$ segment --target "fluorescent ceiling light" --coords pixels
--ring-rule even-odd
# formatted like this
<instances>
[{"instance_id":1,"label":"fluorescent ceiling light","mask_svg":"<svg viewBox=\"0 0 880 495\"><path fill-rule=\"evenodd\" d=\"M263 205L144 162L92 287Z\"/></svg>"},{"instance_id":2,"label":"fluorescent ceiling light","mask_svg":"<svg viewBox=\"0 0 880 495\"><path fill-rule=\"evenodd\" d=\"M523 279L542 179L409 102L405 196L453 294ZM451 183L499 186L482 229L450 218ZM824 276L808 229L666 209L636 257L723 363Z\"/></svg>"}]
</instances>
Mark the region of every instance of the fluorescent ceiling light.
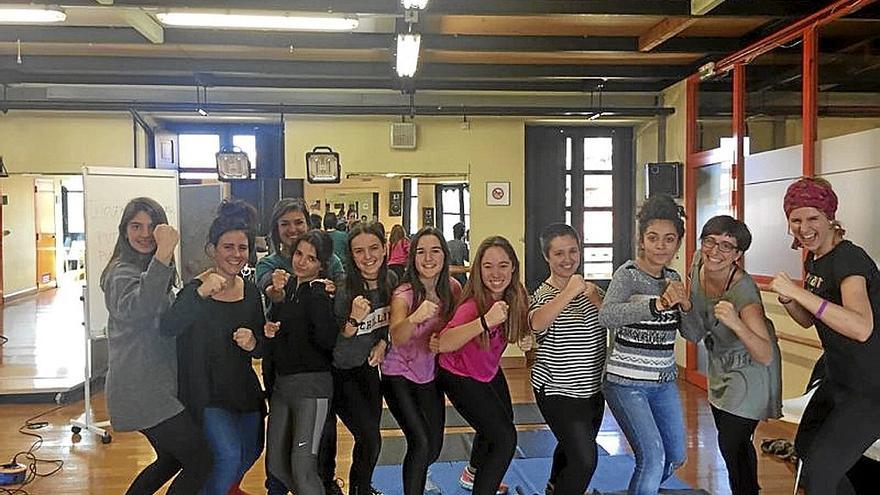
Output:
<instances>
[{"instance_id":1,"label":"fluorescent ceiling light","mask_svg":"<svg viewBox=\"0 0 880 495\"><path fill-rule=\"evenodd\" d=\"M0 7L0 23L52 23L65 21L67 16L65 12L59 9L34 7L24 8L14 8Z\"/></svg>"},{"instance_id":2,"label":"fluorescent ceiling light","mask_svg":"<svg viewBox=\"0 0 880 495\"><path fill-rule=\"evenodd\" d=\"M404 8L409 9L423 9L427 6L428 0L401 0Z\"/></svg>"},{"instance_id":3,"label":"fluorescent ceiling light","mask_svg":"<svg viewBox=\"0 0 880 495\"><path fill-rule=\"evenodd\" d=\"M398 76L403 77L413 77L417 69L420 43L420 34L398 34L397 41L396 68Z\"/></svg>"},{"instance_id":4,"label":"fluorescent ceiling light","mask_svg":"<svg viewBox=\"0 0 880 495\"><path fill-rule=\"evenodd\" d=\"M306 16L256 15L174 12L156 14L158 19L167 26L250 29L287 30L349 31L357 28L359 24L359 19L350 17Z\"/></svg>"}]
</instances>

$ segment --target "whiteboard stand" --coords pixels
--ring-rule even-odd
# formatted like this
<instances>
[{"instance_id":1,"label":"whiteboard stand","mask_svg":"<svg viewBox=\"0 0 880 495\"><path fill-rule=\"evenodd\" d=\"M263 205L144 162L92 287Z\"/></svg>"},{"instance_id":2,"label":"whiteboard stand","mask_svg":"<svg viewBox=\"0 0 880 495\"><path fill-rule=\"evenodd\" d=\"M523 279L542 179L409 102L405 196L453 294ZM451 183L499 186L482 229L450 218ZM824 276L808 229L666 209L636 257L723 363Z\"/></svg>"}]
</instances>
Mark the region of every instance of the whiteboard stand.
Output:
<instances>
[{"instance_id":1,"label":"whiteboard stand","mask_svg":"<svg viewBox=\"0 0 880 495\"><path fill-rule=\"evenodd\" d=\"M87 430L100 436L103 444L109 444L112 440L112 435L105 429L111 425L109 421L94 422L91 404L91 388L90 384L91 380L92 357L91 348L92 341L89 321L88 287L84 285L82 299L84 307L84 320L83 324L84 328L85 348L86 357L85 361L84 402L84 412L79 416L70 420L71 430L74 435L78 435L82 430Z\"/></svg>"}]
</instances>

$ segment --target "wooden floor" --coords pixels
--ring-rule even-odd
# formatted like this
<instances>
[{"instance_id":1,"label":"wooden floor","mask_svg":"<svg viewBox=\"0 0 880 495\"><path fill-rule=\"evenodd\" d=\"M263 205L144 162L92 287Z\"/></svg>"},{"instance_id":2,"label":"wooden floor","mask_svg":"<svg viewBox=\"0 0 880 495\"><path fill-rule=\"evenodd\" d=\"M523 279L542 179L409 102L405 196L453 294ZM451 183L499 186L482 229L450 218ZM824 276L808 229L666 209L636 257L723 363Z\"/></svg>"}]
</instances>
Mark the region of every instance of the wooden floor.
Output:
<instances>
[{"instance_id":1,"label":"wooden floor","mask_svg":"<svg viewBox=\"0 0 880 495\"><path fill-rule=\"evenodd\" d=\"M17 451L27 450L34 439L20 434L18 430L28 418L49 411L39 419L50 423L45 428L32 431L43 436L44 442L37 454L40 459L62 459L65 464L61 471L47 478L42 478L25 488L32 494L98 495L123 493L135 474L152 461L152 451L143 437L136 433L113 433L113 442L104 446L99 437L85 432L78 438L72 436L67 420L82 413L84 403L78 402L59 408L44 404L0 404L0 463L6 463ZM4 356L0 364L0 378L12 367L19 374L26 369L64 375L60 370L83 358L75 356L64 356L64 347L81 340L81 329L63 338L57 334L63 330L32 326L38 321L65 323L76 305L68 299L71 295L60 291L56 294L44 293L33 300L3 307L3 334L12 335L11 328L19 340L33 342L31 349L20 343L10 348L0 348ZM713 419L703 390L682 382L680 386L686 414L688 462L677 474L686 482L715 494L729 494L724 464L717 449ZM764 495L786 495L792 493L793 471L790 466L759 453L759 472ZM597 441L612 454L628 453L627 442L606 410L606 424ZM534 401L525 368L506 371L514 403ZM777 421L760 424L755 438L757 444L764 438L793 437L794 426ZM350 462L351 437L340 424L338 475L345 479ZM264 493L262 458L246 477L242 487L252 493ZM106 419L103 393L93 396L97 419ZM384 431L383 435L400 435L400 431ZM44 472L52 466L40 464L39 471ZM43 331L55 337L40 336ZM43 358L44 352L53 357Z\"/></svg>"}]
</instances>

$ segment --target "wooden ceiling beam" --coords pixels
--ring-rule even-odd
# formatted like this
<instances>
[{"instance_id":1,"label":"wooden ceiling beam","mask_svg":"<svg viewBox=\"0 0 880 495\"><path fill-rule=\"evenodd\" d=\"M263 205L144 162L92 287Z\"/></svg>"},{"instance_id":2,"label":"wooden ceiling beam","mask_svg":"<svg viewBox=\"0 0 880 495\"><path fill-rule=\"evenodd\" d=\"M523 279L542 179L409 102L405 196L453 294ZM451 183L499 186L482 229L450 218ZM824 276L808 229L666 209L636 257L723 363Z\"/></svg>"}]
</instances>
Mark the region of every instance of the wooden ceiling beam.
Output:
<instances>
[{"instance_id":1,"label":"wooden ceiling beam","mask_svg":"<svg viewBox=\"0 0 880 495\"><path fill-rule=\"evenodd\" d=\"M670 17L665 19L652 27L638 38L638 50L641 52L647 52L662 44L669 39L674 37L695 23L698 18L694 17L690 17L674 18Z\"/></svg>"}]
</instances>

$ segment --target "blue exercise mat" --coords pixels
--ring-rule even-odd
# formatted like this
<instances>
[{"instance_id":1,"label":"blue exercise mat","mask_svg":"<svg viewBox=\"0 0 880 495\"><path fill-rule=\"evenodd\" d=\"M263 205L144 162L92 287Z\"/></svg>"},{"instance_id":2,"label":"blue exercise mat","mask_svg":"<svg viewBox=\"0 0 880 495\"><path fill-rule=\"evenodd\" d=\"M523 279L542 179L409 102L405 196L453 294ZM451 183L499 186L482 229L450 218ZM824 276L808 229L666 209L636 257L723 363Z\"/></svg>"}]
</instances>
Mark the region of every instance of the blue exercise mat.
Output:
<instances>
[{"instance_id":1,"label":"blue exercise mat","mask_svg":"<svg viewBox=\"0 0 880 495\"><path fill-rule=\"evenodd\" d=\"M519 485L526 494L543 494L552 462L552 458L529 458L513 460L503 480L510 486L511 495L515 495L515 490ZM633 457L626 455L605 455L599 457L598 465L589 488L603 493L625 491L635 465ZM429 472L430 479L439 487L443 495L470 495L470 492L460 487L458 481L461 472L467 462L439 462L432 465ZM403 495L401 465L376 467L373 478L375 487L387 495ZM676 476L663 485L664 493L701 494L706 492L692 489Z\"/></svg>"}]
</instances>

